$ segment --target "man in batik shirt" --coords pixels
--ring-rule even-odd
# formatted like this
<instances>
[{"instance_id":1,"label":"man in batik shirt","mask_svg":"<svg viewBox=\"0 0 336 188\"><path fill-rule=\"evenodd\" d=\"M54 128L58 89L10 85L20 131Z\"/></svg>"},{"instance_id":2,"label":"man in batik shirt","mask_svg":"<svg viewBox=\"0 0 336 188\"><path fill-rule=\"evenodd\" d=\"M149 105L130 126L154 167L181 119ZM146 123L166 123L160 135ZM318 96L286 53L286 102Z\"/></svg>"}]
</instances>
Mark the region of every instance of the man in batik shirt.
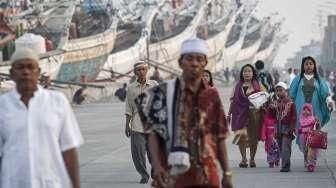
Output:
<instances>
[{"instance_id":1,"label":"man in batik shirt","mask_svg":"<svg viewBox=\"0 0 336 188\"><path fill-rule=\"evenodd\" d=\"M269 106L270 111L276 121L276 135L277 141L279 145L281 153L281 172L289 172L291 164L290 160L291 156L292 140L295 138L294 133L296 122L297 117L296 112L296 107L294 101L288 97L288 89L287 84L283 82L279 82L275 87L276 91L277 100L274 100Z\"/></svg>"},{"instance_id":2,"label":"man in batik shirt","mask_svg":"<svg viewBox=\"0 0 336 188\"><path fill-rule=\"evenodd\" d=\"M190 39L183 42L181 49L181 55L179 60L179 64L183 72L181 76L177 78L163 83L158 86L148 90L137 99L139 113L145 129L151 131L148 136L148 143L152 159L154 187L208 187L219 188L221 185L216 166L216 162L219 161L223 172L222 184L224 188L232 188L231 178L232 174L229 168L225 140L228 134L228 129L222 104L218 92L214 87L210 87L206 82L202 80L202 76L204 69L207 64L207 56L208 48L205 40L195 39Z\"/></svg>"}]
</instances>

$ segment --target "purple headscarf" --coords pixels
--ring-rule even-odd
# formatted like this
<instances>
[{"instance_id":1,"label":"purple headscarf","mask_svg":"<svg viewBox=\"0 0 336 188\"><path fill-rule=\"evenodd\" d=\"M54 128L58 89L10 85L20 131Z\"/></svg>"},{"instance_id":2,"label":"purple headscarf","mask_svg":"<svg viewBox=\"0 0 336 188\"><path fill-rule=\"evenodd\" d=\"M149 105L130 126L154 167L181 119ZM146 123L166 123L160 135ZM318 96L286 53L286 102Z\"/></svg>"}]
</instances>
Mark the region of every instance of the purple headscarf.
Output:
<instances>
[{"instance_id":1,"label":"purple headscarf","mask_svg":"<svg viewBox=\"0 0 336 188\"><path fill-rule=\"evenodd\" d=\"M236 85L232 99L231 110L232 116L231 125L232 131L235 131L243 128L247 126L248 117L249 111L250 101L248 100L248 96L245 95L242 89L243 83L242 81L239 81ZM254 93L261 91L259 83L257 80L253 80L252 83L253 89L254 87Z\"/></svg>"}]
</instances>

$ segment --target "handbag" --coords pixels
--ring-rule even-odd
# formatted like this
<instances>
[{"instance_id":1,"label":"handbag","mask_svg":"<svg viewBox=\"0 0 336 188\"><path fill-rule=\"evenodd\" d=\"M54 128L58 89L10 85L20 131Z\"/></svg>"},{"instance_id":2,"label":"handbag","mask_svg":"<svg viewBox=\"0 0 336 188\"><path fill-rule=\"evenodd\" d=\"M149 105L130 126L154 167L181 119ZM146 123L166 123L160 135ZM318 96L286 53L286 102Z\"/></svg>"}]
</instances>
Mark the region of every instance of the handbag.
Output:
<instances>
[{"instance_id":1,"label":"handbag","mask_svg":"<svg viewBox=\"0 0 336 188\"><path fill-rule=\"evenodd\" d=\"M248 136L246 127L244 128L243 128L239 130L235 131L234 136L232 143L236 145L245 144L246 147L250 147L248 145Z\"/></svg>"},{"instance_id":2,"label":"handbag","mask_svg":"<svg viewBox=\"0 0 336 188\"><path fill-rule=\"evenodd\" d=\"M309 131L307 137L307 145L312 148L319 149L327 149L327 132L324 132L320 130L314 130L316 129Z\"/></svg>"}]
</instances>

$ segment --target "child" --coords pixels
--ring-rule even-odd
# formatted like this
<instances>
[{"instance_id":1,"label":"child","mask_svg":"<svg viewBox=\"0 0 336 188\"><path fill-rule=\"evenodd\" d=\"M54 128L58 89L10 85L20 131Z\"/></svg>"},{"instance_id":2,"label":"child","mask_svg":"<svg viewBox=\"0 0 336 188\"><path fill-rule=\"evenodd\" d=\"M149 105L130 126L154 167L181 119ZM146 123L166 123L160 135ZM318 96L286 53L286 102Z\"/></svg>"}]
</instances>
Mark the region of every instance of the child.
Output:
<instances>
[{"instance_id":1,"label":"child","mask_svg":"<svg viewBox=\"0 0 336 188\"><path fill-rule=\"evenodd\" d=\"M261 138L265 143L265 150L267 154L267 161L269 165L270 168L272 168L279 165L280 157L280 149L275 137L276 129L276 122L275 118L273 118L270 110L266 110L265 114L264 115L264 122L262 128Z\"/></svg>"},{"instance_id":2,"label":"child","mask_svg":"<svg viewBox=\"0 0 336 188\"><path fill-rule=\"evenodd\" d=\"M281 168L280 172L290 172L290 162L292 142L294 138L294 133L296 121L296 108L293 100L288 97L287 84L283 82L279 82L275 87L275 90L277 99L272 102L269 106L269 109L276 121L276 128L275 135L280 148Z\"/></svg>"},{"instance_id":3,"label":"child","mask_svg":"<svg viewBox=\"0 0 336 188\"><path fill-rule=\"evenodd\" d=\"M313 172L315 170L316 164L317 153L317 149L314 149L307 146L307 138L308 132L314 129L314 127L318 129L319 125L318 120L314 117L313 112L313 108L311 104L308 103L304 104L300 117L299 122L298 134L299 136L300 150L303 152L304 156L304 162L305 166L309 172Z\"/></svg>"}]
</instances>

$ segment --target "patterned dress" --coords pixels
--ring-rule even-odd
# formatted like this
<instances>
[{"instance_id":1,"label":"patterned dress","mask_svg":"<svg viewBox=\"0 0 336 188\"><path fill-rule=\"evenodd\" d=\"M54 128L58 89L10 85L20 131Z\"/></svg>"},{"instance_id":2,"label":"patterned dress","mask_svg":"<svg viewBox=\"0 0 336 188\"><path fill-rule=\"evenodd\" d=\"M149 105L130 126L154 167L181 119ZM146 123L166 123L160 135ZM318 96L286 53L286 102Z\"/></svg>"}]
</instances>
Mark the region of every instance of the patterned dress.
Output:
<instances>
[{"instance_id":1,"label":"patterned dress","mask_svg":"<svg viewBox=\"0 0 336 188\"><path fill-rule=\"evenodd\" d=\"M317 164L317 161L318 149L310 148L312 147L307 146L307 143L308 133L315 128L316 128L320 125L319 124L318 120L313 116L313 108L311 104L308 103L304 104L303 108L307 108L310 112L312 114L308 116L304 116L301 112L299 123L300 123L299 129L298 127L298 132L300 143L299 147L301 151L304 155L304 159L305 167L307 167L309 172L310 171L314 171L315 168Z\"/></svg>"},{"instance_id":2,"label":"patterned dress","mask_svg":"<svg viewBox=\"0 0 336 188\"><path fill-rule=\"evenodd\" d=\"M267 156L267 163L271 164L269 165L271 166L275 164L278 164L280 159L280 149L277 141L276 140L275 133L276 135L276 122L275 118L273 118L270 112L270 110L267 110L264 116L264 121L261 134L261 138L265 143L265 149Z\"/></svg>"}]
</instances>

